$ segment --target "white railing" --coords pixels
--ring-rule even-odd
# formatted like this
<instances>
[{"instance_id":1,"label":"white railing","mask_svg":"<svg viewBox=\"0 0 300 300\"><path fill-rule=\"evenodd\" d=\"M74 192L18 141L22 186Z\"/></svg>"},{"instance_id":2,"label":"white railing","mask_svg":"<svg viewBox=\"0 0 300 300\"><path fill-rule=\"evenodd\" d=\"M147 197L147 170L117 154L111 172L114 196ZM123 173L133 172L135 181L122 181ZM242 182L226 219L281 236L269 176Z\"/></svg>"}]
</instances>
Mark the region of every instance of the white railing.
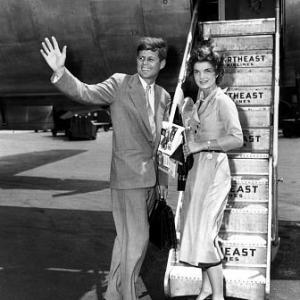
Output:
<instances>
[{"instance_id":1,"label":"white railing","mask_svg":"<svg viewBox=\"0 0 300 300\"><path fill-rule=\"evenodd\" d=\"M186 76L187 64L193 44L194 36L197 23L198 19L198 1L197 1L193 10L192 18L191 23L187 37L185 49L179 74L177 84L174 95L171 109L169 118L169 122L172 123L174 119L176 108L180 100L181 96L181 86L184 81Z\"/></svg>"},{"instance_id":2,"label":"white railing","mask_svg":"<svg viewBox=\"0 0 300 300\"><path fill-rule=\"evenodd\" d=\"M278 129L279 107L279 103L280 91L279 87L280 81L280 0L276 0L275 33L275 60L274 58L275 63L274 68L275 68L274 73L274 94L273 117L273 143L272 147L273 153L272 152L273 160L273 196L272 194L273 200L273 220L272 241L275 241L277 244L278 236L278 205L277 188L278 180L277 176L278 154Z\"/></svg>"}]
</instances>

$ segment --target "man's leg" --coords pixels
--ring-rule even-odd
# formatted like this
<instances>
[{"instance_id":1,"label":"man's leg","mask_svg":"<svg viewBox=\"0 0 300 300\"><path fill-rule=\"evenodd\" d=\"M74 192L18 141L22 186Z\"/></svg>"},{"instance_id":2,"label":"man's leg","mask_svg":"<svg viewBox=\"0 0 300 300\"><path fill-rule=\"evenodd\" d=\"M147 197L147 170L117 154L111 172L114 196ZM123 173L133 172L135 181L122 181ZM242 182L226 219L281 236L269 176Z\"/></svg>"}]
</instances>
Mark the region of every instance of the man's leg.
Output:
<instances>
[{"instance_id":1,"label":"man's leg","mask_svg":"<svg viewBox=\"0 0 300 300\"><path fill-rule=\"evenodd\" d=\"M112 263L110 281L107 296L107 300L117 299L119 298L109 298L109 291L112 291L111 286L114 285L114 290L118 286L116 283L120 282L121 292L123 300L133 300L137 299L135 288L135 284L137 280L146 252L149 238L149 234L148 211L147 204L152 202L148 200L154 198L154 188L149 189L118 190L112 191L112 195L113 203L118 202L112 208L119 211L113 211L117 232L121 257L120 261L116 260ZM114 247L113 259L117 252ZM120 220L124 220L122 227Z\"/></svg>"},{"instance_id":2,"label":"man's leg","mask_svg":"<svg viewBox=\"0 0 300 300\"><path fill-rule=\"evenodd\" d=\"M115 239L113 248L112 253L111 263L107 290L105 296L105 300L122 300L121 290L120 271L121 253L121 249L123 241L124 222L123 211L126 209L123 205L123 201L119 201L118 197L118 193L114 190L111 191L112 212L117 235Z\"/></svg>"}]
</instances>

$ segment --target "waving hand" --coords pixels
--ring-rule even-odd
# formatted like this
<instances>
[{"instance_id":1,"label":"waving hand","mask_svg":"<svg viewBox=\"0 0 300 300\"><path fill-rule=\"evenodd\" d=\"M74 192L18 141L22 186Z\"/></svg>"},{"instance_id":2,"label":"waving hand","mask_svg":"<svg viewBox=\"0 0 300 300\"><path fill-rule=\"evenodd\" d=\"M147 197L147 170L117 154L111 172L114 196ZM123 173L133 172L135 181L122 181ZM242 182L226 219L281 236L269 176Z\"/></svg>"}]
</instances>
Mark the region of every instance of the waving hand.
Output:
<instances>
[{"instance_id":1,"label":"waving hand","mask_svg":"<svg viewBox=\"0 0 300 300\"><path fill-rule=\"evenodd\" d=\"M50 67L54 72L59 72L63 70L64 70L64 68L66 57L66 46L63 47L62 51L60 51L57 41L54 36L53 38L52 36L52 44L48 38L45 38L44 42L42 42L42 48L40 51L45 60Z\"/></svg>"}]
</instances>

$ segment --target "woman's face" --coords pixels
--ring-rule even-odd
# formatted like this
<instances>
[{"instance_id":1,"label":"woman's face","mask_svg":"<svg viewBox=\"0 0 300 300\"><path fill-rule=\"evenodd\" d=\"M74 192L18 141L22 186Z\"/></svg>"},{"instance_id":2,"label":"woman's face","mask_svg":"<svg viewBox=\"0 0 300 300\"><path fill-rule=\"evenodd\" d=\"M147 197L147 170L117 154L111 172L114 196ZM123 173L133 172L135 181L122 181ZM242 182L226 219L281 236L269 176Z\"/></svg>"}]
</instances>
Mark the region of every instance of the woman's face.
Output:
<instances>
[{"instance_id":1,"label":"woman's face","mask_svg":"<svg viewBox=\"0 0 300 300\"><path fill-rule=\"evenodd\" d=\"M214 87L216 86L216 74L215 70L213 66L210 62L205 61L203 62L197 62L194 64L193 73L195 82L200 89L203 90L209 90Z\"/></svg>"}]
</instances>

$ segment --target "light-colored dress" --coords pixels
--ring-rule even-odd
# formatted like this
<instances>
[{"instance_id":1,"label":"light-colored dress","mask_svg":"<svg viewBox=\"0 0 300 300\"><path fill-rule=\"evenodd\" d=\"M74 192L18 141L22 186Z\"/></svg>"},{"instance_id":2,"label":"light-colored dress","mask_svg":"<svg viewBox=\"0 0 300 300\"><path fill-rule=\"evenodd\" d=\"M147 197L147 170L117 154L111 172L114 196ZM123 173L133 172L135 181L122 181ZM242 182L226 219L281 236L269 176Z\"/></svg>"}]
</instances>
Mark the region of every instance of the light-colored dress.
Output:
<instances>
[{"instance_id":1,"label":"light-colored dress","mask_svg":"<svg viewBox=\"0 0 300 300\"><path fill-rule=\"evenodd\" d=\"M220 88L215 88L206 99L199 100L188 109L188 104L183 109L183 119L185 123L188 122L191 127L191 133L196 142L200 142L215 139L224 152L200 152L194 154L194 163L192 169L189 171L185 190L181 218L181 228L180 261L197 266L210 266L218 264L223 257L216 239L220 228L227 201L227 197L231 184L231 178L228 160L226 152L237 147L241 147L243 140L243 136L236 107L234 103ZM199 109L200 100L202 104Z\"/></svg>"}]
</instances>

